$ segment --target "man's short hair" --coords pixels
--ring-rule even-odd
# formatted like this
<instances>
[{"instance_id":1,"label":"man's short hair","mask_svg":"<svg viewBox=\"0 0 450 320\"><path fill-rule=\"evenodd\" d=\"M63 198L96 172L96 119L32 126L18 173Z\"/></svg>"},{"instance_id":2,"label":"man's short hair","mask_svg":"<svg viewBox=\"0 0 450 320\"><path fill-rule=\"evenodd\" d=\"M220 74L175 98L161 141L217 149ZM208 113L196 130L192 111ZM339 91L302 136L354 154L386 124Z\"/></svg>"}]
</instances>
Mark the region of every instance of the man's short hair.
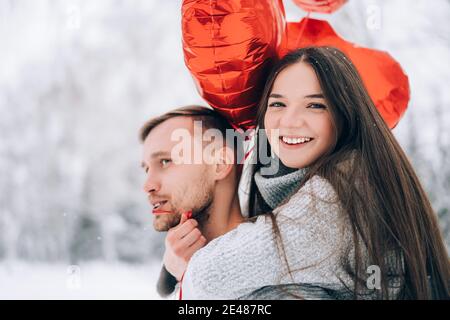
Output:
<instances>
[{"instance_id":1,"label":"man's short hair","mask_svg":"<svg viewBox=\"0 0 450 320\"><path fill-rule=\"evenodd\" d=\"M243 153L243 139L235 139L231 136L232 141L230 141L230 135L227 135L227 130L234 130L234 129L230 122L216 111L210 108L196 105L190 105L175 109L147 121L142 127L140 131L140 139L143 143L151 131L160 124L170 119L177 117L190 117L194 121L201 121L203 130L216 129L220 131L224 140L233 145L237 156ZM238 132L235 137L239 136ZM229 131L230 133L234 131Z\"/></svg>"}]
</instances>

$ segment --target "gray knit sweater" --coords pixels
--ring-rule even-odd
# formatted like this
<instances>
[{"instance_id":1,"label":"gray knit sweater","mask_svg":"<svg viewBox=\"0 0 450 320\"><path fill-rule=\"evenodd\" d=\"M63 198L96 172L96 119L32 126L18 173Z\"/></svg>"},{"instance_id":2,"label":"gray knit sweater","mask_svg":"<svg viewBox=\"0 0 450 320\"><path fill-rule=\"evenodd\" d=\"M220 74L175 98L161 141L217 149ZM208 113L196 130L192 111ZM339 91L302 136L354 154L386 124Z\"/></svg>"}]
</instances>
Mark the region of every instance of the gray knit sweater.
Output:
<instances>
[{"instance_id":1,"label":"gray knit sweater","mask_svg":"<svg viewBox=\"0 0 450 320\"><path fill-rule=\"evenodd\" d=\"M344 288L342 281L348 286L352 286L352 282L341 267L341 257L347 253L352 241L350 226L332 186L324 179L317 176L313 177L283 205L277 207L284 192L288 193L292 183L287 183L286 187L276 191L268 189L263 176L255 176L255 180L262 196L269 205L276 207L273 211L277 218L277 222L282 238L284 249L291 273L288 272L284 257L280 252L270 219L265 216L259 216L256 221L243 223L233 230L213 240L206 246L195 253L189 263L182 284L184 299L216 299L261 298L279 298L286 290L273 290L269 288L281 288L280 285L293 290L304 298L308 298L312 291L304 288L319 288L318 296L326 298L321 288L330 288L335 292ZM295 185L305 172L295 171L283 176L284 181L293 181Z\"/></svg>"}]
</instances>

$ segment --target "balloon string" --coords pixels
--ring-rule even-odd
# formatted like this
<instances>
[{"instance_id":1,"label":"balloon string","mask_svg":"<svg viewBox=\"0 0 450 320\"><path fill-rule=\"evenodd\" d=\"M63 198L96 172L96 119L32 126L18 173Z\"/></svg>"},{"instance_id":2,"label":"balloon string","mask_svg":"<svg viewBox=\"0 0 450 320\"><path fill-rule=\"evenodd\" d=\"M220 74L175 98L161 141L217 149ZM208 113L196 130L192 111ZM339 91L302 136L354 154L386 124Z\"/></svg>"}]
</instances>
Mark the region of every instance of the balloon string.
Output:
<instances>
[{"instance_id":1,"label":"balloon string","mask_svg":"<svg viewBox=\"0 0 450 320\"><path fill-rule=\"evenodd\" d=\"M184 271L180 280L179 293L179 300L183 300L182 288L182 284L184 277L186 271Z\"/></svg>"},{"instance_id":2,"label":"balloon string","mask_svg":"<svg viewBox=\"0 0 450 320\"><path fill-rule=\"evenodd\" d=\"M308 11L301 29L300 30L299 34L296 41L296 47L299 48L300 46L300 41L301 39L307 24L310 17L311 11Z\"/></svg>"},{"instance_id":3,"label":"balloon string","mask_svg":"<svg viewBox=\"0 0 450 320\"><path fill-rule=\"evenodd\" d=\"M249 145L246 149L244 155L241 159L239 159L237 163L238 167L238 176L241 177L244 165L244 164L246 160L252 152L254 148L254 146ZM257 129L255 129L251 131L249 135L245 135L244 137L244 141L251 141L251 140L255 134L256 130ZM243 133L242 129L237 129L237 130L240 134L244 134ZM251 148L249 149L247 148L251 146Z\"/></svg>"},{"instance_id":4,"label":"balloon string","mask_svg":"<svg viewBox=\"0 0 450 320\"><path fill-rule=\"evenodd\" d=\"M250 149L247 149L245 153L243 158L238 162L238 164L242 163L243 164L248 157L250 155L254 148L254 144ZM250 136L245 136L245 141L250 141L253 137L255 134L256 129L253 129L249 135Z\"/></svg>"}]
</instances>

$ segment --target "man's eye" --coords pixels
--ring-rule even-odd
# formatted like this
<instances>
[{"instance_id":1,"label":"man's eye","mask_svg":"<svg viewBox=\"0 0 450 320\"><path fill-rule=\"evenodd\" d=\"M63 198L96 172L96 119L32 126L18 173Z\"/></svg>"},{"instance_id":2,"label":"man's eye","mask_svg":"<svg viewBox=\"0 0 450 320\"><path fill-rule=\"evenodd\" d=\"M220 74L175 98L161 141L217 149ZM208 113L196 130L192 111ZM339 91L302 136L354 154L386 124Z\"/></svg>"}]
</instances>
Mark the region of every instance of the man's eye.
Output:
<instances>
[{"instance_id":1,"label":"man's eye","mask_svg":"<svg viewBox=\"0 0 450 320\"><path fill-rule=\"evenodd\" d=\"M269 107L276 107L274 108L279 107L285 107L285 104L281 102L273 102L269 104Z\"/></svg>"},{"instance_id":2,"label":"man's eye","mask_svg":"<svg viewBox=\"0 0 450 320\"><path fill-rule=\"evenodd\" d=\"M163 167L168 166L166 165L170 164L171 160L169 159L161 159L160 162Z\"/></svg>"},{"instance_id":3,"label":"man's eye","mask_svg":"<svg viewBox=\"0 0 450 320\"><path fill-rule=\"evenodd\" d=\"M306 108L317 109L326 109L327 107L323 104L318 103L314 103L307 106L309 107Z\"/></svg>"}]
</instances>

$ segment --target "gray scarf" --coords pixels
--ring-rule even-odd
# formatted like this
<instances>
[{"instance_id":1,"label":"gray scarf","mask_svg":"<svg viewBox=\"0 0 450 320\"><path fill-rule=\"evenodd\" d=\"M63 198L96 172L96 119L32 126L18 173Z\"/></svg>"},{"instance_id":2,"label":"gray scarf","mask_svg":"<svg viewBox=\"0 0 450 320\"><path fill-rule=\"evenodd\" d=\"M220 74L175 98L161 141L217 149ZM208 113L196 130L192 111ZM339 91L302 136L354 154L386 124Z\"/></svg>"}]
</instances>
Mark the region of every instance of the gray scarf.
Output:
<instances>
[{"instance_id":1,"label":"gray scarf","mask_svg":"<svg viewBox=\"0 0 450 320\"><path fill-rule=\"evenodd\" d=\"M279 206L283 200L292 195L298 185L307 172L307 168L296 169L290 168L282 164L282 162L275 156L274 161L279 161L279 169L274 175L265 175L261 174L261 170L255 171L255 182L260 193L266 203L273 209Z\"/></svg>"}]
</instances>

